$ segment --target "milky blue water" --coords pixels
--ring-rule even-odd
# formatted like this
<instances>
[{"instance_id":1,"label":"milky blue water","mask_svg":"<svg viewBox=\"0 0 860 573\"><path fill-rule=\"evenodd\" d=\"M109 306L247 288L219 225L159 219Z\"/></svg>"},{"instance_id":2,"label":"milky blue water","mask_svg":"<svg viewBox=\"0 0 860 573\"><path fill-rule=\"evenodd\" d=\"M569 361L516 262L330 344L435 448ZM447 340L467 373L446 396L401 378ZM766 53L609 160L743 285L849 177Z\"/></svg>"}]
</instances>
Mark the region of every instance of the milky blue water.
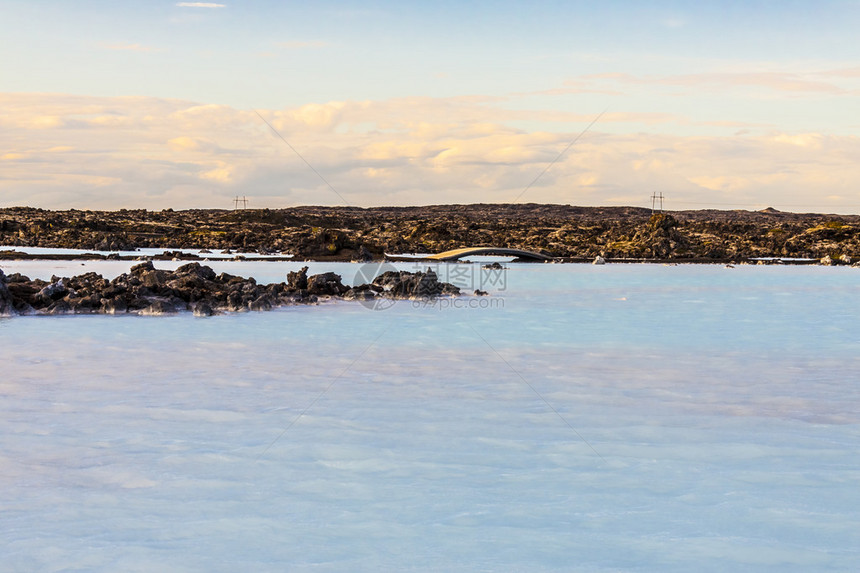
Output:
<instances>
[{"instance_id":1,"label":"milky blue water","mask_svg":"<svg viewBox=\"0 0 860 573\"><path fill-rule=\"evenodd\" d=\"M439 274L492 293L428 307L405 300L381 311L343 302L204 318L113 316L0 318L0 571L851 571L860 569L860 314L860 269L809 266L511 265L501 276L483 277L477 264L438 268ZM133 264L114 261L75 263L4 261L2 270L49 278L94 270L113 277ZM303 263L213 262L215 270L276 282ZM313 264L311 271L334 270L352 283L360 265Z\"/></svg>"},{"instance_id":2,"label":"milky blue water","mask_svg":"<svg viewBox=\"0 0 860 573\"><path fill-rule=\"evenodd\" d=\"M133 250L108 251L95 249L88 250L84 249L4 245L0 245L0 251L15 251L21 253L37 255L56 255L77 256L89 253L105 256L114 254L125 257L153 257L168 252L179 252L198 256L204 259L230 259L238 255L248 259L266 259L276 256L280 258L293 256L289 254L267 255L254 252L249 252L215 249L214 251L196 248L140 248Z\"/></svg>"}]
</instances>

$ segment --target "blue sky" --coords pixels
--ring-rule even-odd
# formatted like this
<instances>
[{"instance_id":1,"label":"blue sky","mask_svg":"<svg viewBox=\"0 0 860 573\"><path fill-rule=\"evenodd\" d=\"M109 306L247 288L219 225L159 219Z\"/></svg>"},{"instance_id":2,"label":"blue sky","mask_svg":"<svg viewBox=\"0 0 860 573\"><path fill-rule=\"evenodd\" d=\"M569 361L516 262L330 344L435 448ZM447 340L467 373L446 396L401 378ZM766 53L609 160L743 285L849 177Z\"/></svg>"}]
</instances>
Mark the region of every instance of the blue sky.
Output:
<instances>
[{"instance_id":1,"label":"blue sky","mask_svg":"<svg viewBox=\"0 0 860 573\"><path fill-rule=\"evenodd\" d=\"M236 194L248 195L257 207L343 203L258 118L258 110L354 205L510 201L602 111L604 115L522 200L579 204L645 204L652 191L663 191L678 208L721 206L860 212L856 108L860 86L859 2L533 2L354 3L224 2L3 2L0 29L2 125L10 136L1 152L0 192L5 204L37 204L42 207L219 207Z\"/></svg>"}]
</instances>

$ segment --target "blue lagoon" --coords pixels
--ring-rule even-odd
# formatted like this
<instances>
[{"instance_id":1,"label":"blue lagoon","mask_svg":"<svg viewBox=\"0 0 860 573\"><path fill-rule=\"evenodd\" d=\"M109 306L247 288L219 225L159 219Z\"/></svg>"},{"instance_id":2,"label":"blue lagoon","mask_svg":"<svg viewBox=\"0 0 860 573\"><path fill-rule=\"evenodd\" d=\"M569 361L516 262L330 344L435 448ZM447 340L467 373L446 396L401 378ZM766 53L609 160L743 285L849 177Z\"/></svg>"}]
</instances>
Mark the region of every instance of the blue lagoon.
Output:
<instances>
[{"instance_id":1,"label":"blue lagoon","mask_svg":"<svg viewBox=\"0 0 860 573\"><path fill-rule=\"evenodd\" d=\"M507 270L493 278L489 298L467 297L434 305L405 300L379 311L344 301L211 317L73 316L0 318L0 459L1 570L176 571L845 571L860 568L860 322L856 308L860 287L858 269L817 267L507 264ZM109 277L126 271L130 263L106 262L9 262L2 269L46 278L95 270ZM275 283L302 263L216 261L212 268ZM440 265L440 279L481 282L480 265ZM349 283L360 265L316 264L312 271L335 270Z\"/></svg>"}]
</instances>

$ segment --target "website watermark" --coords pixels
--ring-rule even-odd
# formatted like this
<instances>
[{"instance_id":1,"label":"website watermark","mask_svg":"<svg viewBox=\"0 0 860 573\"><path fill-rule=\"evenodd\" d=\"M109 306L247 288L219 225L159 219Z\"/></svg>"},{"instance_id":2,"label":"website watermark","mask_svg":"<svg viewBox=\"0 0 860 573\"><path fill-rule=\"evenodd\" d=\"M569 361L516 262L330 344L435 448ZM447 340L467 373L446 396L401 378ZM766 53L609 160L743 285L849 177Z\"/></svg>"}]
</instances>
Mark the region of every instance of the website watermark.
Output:
<instances>
[{"instance_id":1,"label":"website watermark","mask_svg":"<svg viewBox=\"0 0 860 573\"><path fill-rule=\"evenodd\" d=\"M473 296L471 297L437 297L417 299L410 301L414 308L437 310L441 311L450 310L489 309L503 309L505 304L505 298L496 296Z\"/></svg>"},{"instance_id":2,"label":"website watermark","mask_svg":"<svg viewBox=\"0 0 860 573\"><path fill-rule=\"evenodd\" d=\"M383 262L372 262L363 264L358 268L352 284L356 286L361 285L375 285L374 281L381 277L387 273L398 273L397 269L391 264ZM384 287L380 286L378 291L372 288L366 294L360 295L356 292L358 302L367 309L377 311L386 310L396 304L397 298L384 296Z\"/></svg>"},{"instance_id":3,"label":"website watermark","mask_svg":"<svg viewBox=\"0 0 860 573\"><path fill-rule=\"evenodd\" d=\"M353 280L352 298L369 310L386 310L398 303L409 303L415 308L443 310L504 309L504 298L497 294L507 291L507 268L499 263L480 264L415 261L408 270L400 270L388 262L377 262L365 263L359 267Z\"/></svg>"},{"instance_id":4,"label":"website watermark","mask_svg":"<svg viewBox=\"0 0 860 573\"><path fill-rule=\"evenodd\" d=\"M507 286L507 268L500 263L479 264L475 263L466 263L414 262L413 267L413 272L425 272L429 270L433 271L441 282L446 282L458 287L462 290L470 291L474 290L504 292Z\"/></svg>"}]
</instances>

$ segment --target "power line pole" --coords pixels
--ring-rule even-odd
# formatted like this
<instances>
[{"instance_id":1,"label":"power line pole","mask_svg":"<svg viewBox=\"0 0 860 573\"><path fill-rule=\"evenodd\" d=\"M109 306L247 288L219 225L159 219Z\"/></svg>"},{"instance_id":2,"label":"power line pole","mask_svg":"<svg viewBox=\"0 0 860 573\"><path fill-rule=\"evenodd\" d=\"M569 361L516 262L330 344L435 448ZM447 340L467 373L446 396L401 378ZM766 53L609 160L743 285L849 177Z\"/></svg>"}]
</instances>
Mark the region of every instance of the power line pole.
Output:
<instances>
[{"instance_id":1,"label":"power line pole","mask_svg":"<svg viewBox=\"0 0 860 573\"><path fill-rule=\"evenodd\" d=\"M246 197L244 196L240 199L237 194L233 201L234 203L234 210L239 208L239 204L241 203L243 209L247 208L247 203L248 201Z\"/></svg>"},{"instance_id":2,"label":"power line pole","mask_svg":"<svg viewBox=\"0 0 860 573\"><path fill-rule=\"evenodd\" d=\"M657 208L661 214L663 210L663 201L664 197L661 191L659 194L653 193L651 197L651 211L653 216Z\"/></svg>"}]
</instances>

